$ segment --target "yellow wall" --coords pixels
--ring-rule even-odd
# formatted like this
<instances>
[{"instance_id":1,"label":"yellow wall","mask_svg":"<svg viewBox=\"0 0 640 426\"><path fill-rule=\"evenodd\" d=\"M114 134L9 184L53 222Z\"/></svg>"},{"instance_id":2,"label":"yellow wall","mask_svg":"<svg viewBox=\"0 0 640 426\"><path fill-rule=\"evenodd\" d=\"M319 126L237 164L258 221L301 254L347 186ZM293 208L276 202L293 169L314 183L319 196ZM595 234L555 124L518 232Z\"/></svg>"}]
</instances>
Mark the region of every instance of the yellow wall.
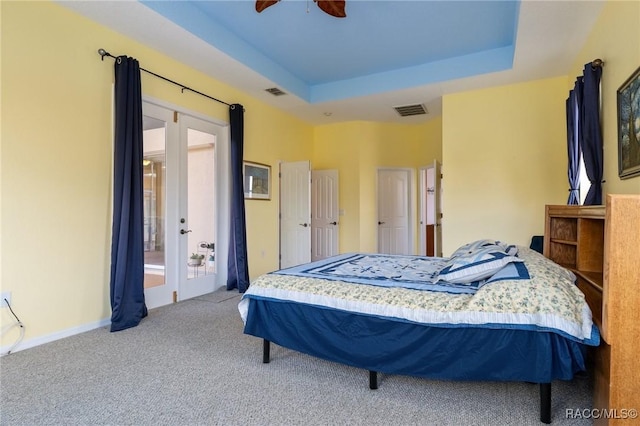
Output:
<instances>
[{"instance_id":1,"label":"yellow wall","mask_svg":"<svg viewBox=\"0 0 640 426\"><path fill-rule=\"evenodd\" d=\"M312 152L313 127L236 90L51 2L3 2L1 6L2 58L1 130L2 254L1 288L12 293L12 305L26 327L25 341L96 323L110 316L109 296L112 99L113 63L111 59L101 60L96 50L103 47L115 54L126 54L137 58L144 67L227 101L245 105L245 158L272 165L275 170L280 160L310 159ZM252 276L277 268L277 229L278 187L274 184L272 201L248 201L247 209L250 270ZM184 93L177 87L142 73L143 94L204 114L218 120L228 121L227 107L194 94ZM2 348L12 344L18 334L8 333L1 337ZM0 314L3 325L13 321L6 308Z\"/></svg>"},{"instance_id":2,"label":"yellow wall","mask_svg":"<svg viewBox=\"0 0 640 426\"><path fill-rule=\"evenodd\" d=\"M339 218L339 248L340 252L360 251L360 201L359 197L360 169L359 159L360 153L360 146L359 142L362 136L357 123L342 123L317 127L314 132L314 151L312 159L312 168L317 170L328 169L337 169L339 174L339 208L344 211L344 215Z\"/></svg>"},{"instance_id":3,"label":"yellow wall","mask_svg":"<svg viewBox=\"0 0 640 426\"><path fill-rule=\"evenodd\" d=\"M340 219L340 252L362 251L367 252L377 252L377 226L376 181L378 167L418 168L430 164L435 160L442 161L442 122L439 117L418 125L407 125L367 122L352 122L320 126L315 128L314 152L312 165L313 169L337 169L339 173L339 206L345 213ZM418 236L416 232L415 251ZM415 190L417 195L417 180Z\"/></svg>"},{"instance_id":4,"label":"yellow wall","mask_svg":"<svg viewBox=\"0 0 640 426\"><path fill-rule=\"evenodd\" d=\"M577 76L582 74L584 65L597 58L605 61L601 82L602 104L603 108L601 118L603 139L604 157L603 173L605 182L603 186L603 193L627 193L636 194L640 193L640 176L623 180L618 177L618 143L617 120L617 90L640 65L640 1L618 1L610 0L605 6L585 45L580 51L568 77L568 88L572 89Z\"/></svg>"},{"instance_id":5,"label":"yellow wall","mask_svg":"<svg viewBox=\"0 0 640 426\"><path fill-rule=\"evenodd\" d=\"M262 274L278 269L279 261L279 222L278 218L279 206L279 194L278 175L280 162L287 162L309 160L312 155L312 147L313 131L312 127L295 120L272 108L255 105L251 111L248 107L245 116L245 147L244 156L245 160L258 162L270 165L272 173L271 196L271 201L257 200L249 200L245 202L247 229L247 241L250 277L252 279Z\"/></svg>"},{"instance_id":6,"label":"yellow wall","mask_svg":"<svg viewBox=\"0 0 640 426\"><path fill-rule=\"evenodd\" d=\"M96 51L100 46L116 54L129 54L148 68L224 100L245 105L245 159L270 164L276 177L279 161L311 160L313 169L336 168L340 173L340 208L346 210L341 220L340 251L376 251L375 175L377 167L421 167L437 159L443 162L444 255L473 238L492 237L527 245L532 234L542 234L544 203L564 203L567 198L564 105L568 89L584 64L599 56L606 61L603 80L606 192L640 193L640 178L618 180L615 91L640 63L640 3L609 1L580 53L570 74L556 78L445 96L442 117L417 126L362 122L335 124L315 128L216 80L50 2L0 2L1 31L1 63L0 236L0 284L3 291L11 291L14 306L27 328L26 340L42 338L96 323L110 316L108 280L109 274L111 170L111 86L114 74L111 60L100 61ZM274 178L271 201L246 202L250 271L251 277L278 268L278 184ZM143 94L227 122L226 107L143 74ZM0 344L3 348L15 340L15 333L1 336ZM0 310L2 325L11 320L7 309Z\"/></svg>"},{"instance_id":7,"label":"yellow wall","mask_svg":"<svg viewBox=\"0 0 640 426\"><path fill-rule=\"evenodd\" d=\"M640 177L624 180L618 179L616 90L640 65L640 2L608 1L593 28L585 45L577 47L577 60L561 86L559 79L553 79L445 96L443 100L443 141L444 199L443 243L445 256L464 242L483 237L503 239L528 246L531 235L542 235L544 204L551 203L565 204L567 199L565 101L577 75L581 74L584 64L598 57L605 61L602 82L602 117L604 144L604 193L640 193Z\"/></svg>"},{"instance_id":8,"label":"yellow wall","mask_svg":"<svg viewBox=\"0 0 640 426\"><path fill-rule=\"evenodd\" d=\"M2 193L0 189L0 290L2 289L3 259L3 249L1 241L3 241L2 222L3 217L2 213L3 209L2 198ZM2 178L3 174L2 169L2 152L1 145L2 137L1 139L2 131L2 103L0 100L0 188L2 185ZM2 56L0 53L0 97L3 92L2 65ZM0 314L0 330L4 330L3 326L4 322L3 315ZM3 35L1 30L0 32L0 52L3 44ZM0 3L0 26L2 21L2 6ZM2 333L0 333L0 339L2 339Z\"/></svg>"},{"instance_id":9,"label":"yellow wall","mask_svg":"<svg viewBox=\"0 0 640 426\"><path fill-rule=\"evenodd\" d=\"M445 96L443 100L443 254L447 256L463 243L482 238L492 238L528 246L532 235L542 235L544 226L544 205L550 203L566 203L566 128L565 117L566 77L554 78Z\"/></svg>"}]
</instances>

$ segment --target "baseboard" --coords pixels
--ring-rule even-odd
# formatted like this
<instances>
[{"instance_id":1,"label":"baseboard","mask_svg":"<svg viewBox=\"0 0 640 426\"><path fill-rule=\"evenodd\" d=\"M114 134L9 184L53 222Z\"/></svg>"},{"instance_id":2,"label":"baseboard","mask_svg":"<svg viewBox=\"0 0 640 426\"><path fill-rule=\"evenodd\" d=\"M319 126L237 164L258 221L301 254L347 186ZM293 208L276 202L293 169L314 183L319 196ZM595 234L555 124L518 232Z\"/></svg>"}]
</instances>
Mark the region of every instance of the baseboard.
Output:
<instances>
[{"instance_id":1,"label":"baseboard","mask_svg":"<svg viewBox=\"0 0 640 426\"><path fill-rule=\"evenodd\" d=\"M61 339L106 326L110 324L112 319L107 318L95 322L86 324L71 328L47 335L26 340L17 345L14 349L11 350L11 353L17 352L55 341ZM1 354L5 355L9 349L13 346L13 342L11 344L4 346L0 349Z\"/></svg>"}]
</instances>

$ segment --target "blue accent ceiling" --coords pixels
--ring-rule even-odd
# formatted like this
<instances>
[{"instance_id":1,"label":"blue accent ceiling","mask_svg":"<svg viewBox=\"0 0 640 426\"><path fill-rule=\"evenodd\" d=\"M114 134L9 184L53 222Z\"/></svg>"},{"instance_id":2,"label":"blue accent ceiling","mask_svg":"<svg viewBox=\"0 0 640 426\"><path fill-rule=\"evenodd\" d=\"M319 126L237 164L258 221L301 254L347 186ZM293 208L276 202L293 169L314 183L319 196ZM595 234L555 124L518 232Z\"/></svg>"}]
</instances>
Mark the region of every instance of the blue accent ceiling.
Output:
<instances>
[{"instance_id":1,"label":"blue accent ceiling","mask_svg":"<svg viewBox=\"0 0 640 426\"><path fill-rule=\"evenodd\" d=\"M313 1L283 0L259 14L255 10L253 1L199 1L142 1L145 5L275 83L278 87L311 103L338 100L407 88L509 69L513 63L520 1L505 0L499 1L400 1L346 0L347 17L340 20L322 12Z\"/></svg>"}]
</instances>

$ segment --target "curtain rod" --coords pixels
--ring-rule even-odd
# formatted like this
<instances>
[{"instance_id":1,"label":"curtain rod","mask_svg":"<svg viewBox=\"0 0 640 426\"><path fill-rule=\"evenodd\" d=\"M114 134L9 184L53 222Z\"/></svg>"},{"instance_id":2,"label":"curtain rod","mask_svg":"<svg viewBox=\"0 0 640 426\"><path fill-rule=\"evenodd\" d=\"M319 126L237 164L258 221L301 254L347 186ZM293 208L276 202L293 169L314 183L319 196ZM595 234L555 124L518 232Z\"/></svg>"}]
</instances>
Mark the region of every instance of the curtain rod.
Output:
<instances>
[{"instance_id":1,"label":"curtain rod","mask_svg":"<svg viewBox=\"0 0 640 426\"><path fill-rule=\"evenodd\" d=\"M218 99L196 90L170 79L141 67L140 66L140 70L173 84L181 87L181 91L187 90L195 93L210 99L217 102L222 103L232 108L235 106L228 103ZM111 54L104 49L100 48L98 52L101 57L102 62L105 56L107 56L117 60L117 57Z\"/></svg>"}]
</instances>

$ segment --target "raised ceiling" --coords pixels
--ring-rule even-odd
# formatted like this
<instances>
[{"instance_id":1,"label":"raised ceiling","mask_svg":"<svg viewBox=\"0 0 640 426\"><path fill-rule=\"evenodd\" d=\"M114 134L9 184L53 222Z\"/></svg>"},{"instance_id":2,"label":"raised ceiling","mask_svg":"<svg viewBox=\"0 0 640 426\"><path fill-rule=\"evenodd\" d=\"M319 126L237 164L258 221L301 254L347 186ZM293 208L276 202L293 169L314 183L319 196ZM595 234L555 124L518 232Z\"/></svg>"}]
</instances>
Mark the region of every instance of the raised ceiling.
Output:
<instances>
[{"instance_id":1,"label":"raised ceiling","mask_svg":"<svg viewBox=\"0 0 640 426\"><path fill-rule=\"evenodd\" d=\"M314 124L356 120L420 122L440 114L442 94L567 74L605 1L512 1L508 0L490 1L401 1L347 0L347 18L338 19L325 14L310 0L284 0L260 13L255 12L254 1L65 1L60 3L199 70ZM401 118L394 106L424 104L429 114ZM275 97L264 90L274 86L287 94ZM152 70L165 75L165 70ZM117 55L129 52L110 52Z\"/></svg>"}]
</instances>

